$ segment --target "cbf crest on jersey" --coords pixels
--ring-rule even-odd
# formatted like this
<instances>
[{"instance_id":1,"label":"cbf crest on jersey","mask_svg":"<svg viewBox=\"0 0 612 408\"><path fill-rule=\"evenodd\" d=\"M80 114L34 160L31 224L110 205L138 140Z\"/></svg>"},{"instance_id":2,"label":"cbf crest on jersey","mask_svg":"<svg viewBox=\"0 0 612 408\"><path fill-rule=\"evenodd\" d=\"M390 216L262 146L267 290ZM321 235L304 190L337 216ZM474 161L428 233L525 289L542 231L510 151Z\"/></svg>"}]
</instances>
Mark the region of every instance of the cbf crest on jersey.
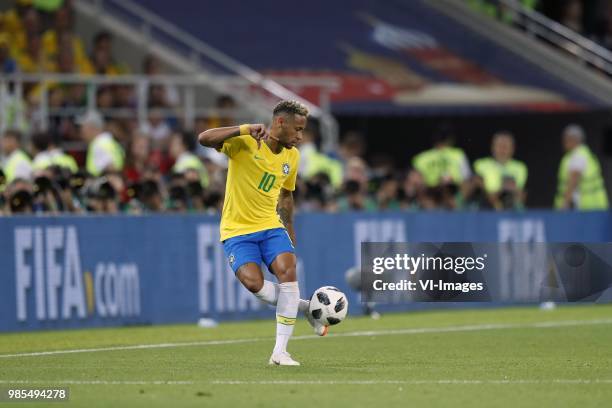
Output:
<instances>
[{"instance_id":1,"label":"cbf crest on jersey","mask_svg":"<svg viewBox=\"0 0 612 408\"><path fill-rule=\"evenodd\" d=\"M282 168L284 174L287 175L289 174L290 170L290 165L287 163L283 163Z\"/></svg>"}]
</instances>

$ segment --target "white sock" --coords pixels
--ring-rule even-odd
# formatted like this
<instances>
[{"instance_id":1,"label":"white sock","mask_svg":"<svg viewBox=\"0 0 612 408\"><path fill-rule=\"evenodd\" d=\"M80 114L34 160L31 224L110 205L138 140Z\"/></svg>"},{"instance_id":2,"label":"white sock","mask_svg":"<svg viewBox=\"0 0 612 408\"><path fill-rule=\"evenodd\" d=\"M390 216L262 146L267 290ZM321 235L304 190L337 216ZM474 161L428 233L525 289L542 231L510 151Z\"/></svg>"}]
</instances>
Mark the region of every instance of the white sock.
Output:
<instances>
[{"instance_id":1,"label":"white sock","mask_svg":"<svg viewBox=\"0 0 612 408\"><path fill-rule=\"evenodd\" d=\"M274 283L270 281L264 280L263 287L257 293L253 293L256 297L264 302L275 306L277 303L280 289L278 284ZM306 313L309 308L309 300L299 299L298 310L299 312Z\"/></svg>"},{"instance_id":2,"label":"white sock","mask_svg":"<svg viewBox=\"0 0 612 408\"><path fill-rule=\"evenodd\" d=\"M264 280L262 288L258 292L254 294L257 298L267 303L272 305L276 305L278 300L279 292L279 288L278 284L276 284L270 281Z\"/></svg>"},{"instance_id":3,"label":"white sock","mask_svg":"<svg viewBox=\"0 0 612 408\"><path fill-rule=\"evenodd\" d=\"M278 285L280 290L279 291L277 307L276 311L277 323L276 342L273 353L274 354L286 352L287 344L293 332L294 327L298 310L299 296L299 288L297 282L286 282Z\"/></svg>"},{"instance_id":4,"label":"white sock","mask_svg":"<svg viewBox=\"0 0 612 408\"><path fill-rule=\"evenodd\" d=\"M310 300L299 299L298 310L303 313L307 313L309 309Z\"/></svg>"}]
</instances>

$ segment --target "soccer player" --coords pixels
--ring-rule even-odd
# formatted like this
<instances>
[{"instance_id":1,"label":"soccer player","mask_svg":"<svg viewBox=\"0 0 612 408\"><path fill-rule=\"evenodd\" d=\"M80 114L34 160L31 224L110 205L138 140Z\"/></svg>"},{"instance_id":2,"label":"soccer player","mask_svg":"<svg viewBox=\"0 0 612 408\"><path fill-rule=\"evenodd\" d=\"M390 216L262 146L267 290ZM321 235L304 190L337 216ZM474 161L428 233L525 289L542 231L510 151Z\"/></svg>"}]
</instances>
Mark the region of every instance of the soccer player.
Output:
<instances>
[{"instance_id":1,"label":"soccer player","mask_svg":"<svg viewBox=\"0 0 612 408\"><path fill-rule=\"evenodd\" d=\"M296 366L301 365L286 352L287 344L292 334L298 311L308 312L309 301L299 299L299 289L296 275L295 236L293 225L293 215L294 205L292 192L295 188L300 154L296 146L301 140L309 111L297 101L280 101L273 110L272 124L269 133L263 124L247 124L209 129L197 136L201 145L214 148L223 153L229 158L228 174L220 230L220 238L230 265L240 282L260 300L276 306L276 343L268 364ZM263 261L278 280L278 284L265 280L260 266ZM329 328L315 321L306 313L309 321L318 335L324 336Z\"/></svg>"}]
</instances>

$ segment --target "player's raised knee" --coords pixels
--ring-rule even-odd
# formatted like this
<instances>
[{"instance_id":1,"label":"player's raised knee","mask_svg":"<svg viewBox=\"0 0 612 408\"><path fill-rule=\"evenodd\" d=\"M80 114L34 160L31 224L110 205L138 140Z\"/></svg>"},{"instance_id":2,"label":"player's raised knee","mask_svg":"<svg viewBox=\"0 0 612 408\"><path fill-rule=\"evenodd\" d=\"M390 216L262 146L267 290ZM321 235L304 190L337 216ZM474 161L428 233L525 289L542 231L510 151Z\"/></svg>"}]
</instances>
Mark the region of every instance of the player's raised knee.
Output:
<instances>
[{"instance_id":1,"label":"player's raised knee","mask_svg":"<svg viewBox=\"0 0 612 408\"><path fill-rule=\"evenodd\" d=\"M278 281L282 283L287 282L292 282L297 281L297 277L296 268L293 266L284 269L280 269L276 271L276 274Z\"/></svg>"}]
</instances>

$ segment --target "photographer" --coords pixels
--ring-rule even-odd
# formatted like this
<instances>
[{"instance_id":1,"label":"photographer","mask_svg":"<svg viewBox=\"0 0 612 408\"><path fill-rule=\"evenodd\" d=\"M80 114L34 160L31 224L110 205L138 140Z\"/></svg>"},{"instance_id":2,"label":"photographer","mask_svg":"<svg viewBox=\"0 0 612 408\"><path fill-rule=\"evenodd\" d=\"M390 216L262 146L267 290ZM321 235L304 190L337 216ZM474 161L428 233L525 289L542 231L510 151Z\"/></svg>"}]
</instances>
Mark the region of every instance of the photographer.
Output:
<instances>
[{"instance_id":1,"label":"photographer","mask_svg":"<svg viewBox=\"0 0 612 408\"><path fill-rule=\"evenodd\" d=\"M473 174L467 181L464 186L461 196L461 201L460 208L471 210L493 209L493 208L486 192L483 177L478 174Z\"/></svg>"},{"instance_id":2,"label":"photographer","mask_svg":"<svg viewBox=\"0 0 612 408\"><path fill-rule=\"evenodd\" d=\"M490 205L496 210L522 208L524 203L525 195L524 189L528 174L526 165L523 162L513 159L515 144L513 135L507 131L501 131L496 133L493 137L491 149L492 151L492 157L482 158L475 161L474 166L475 171L483 180L485 190L487 194Z\"/></svg>"},{"instance_id":3,"label":"photographer","mask_svg":"<svg viewBox=\"0 0 612 408\"><path fill-rule=\"evenodd\" d=\"M33 204L32 187L31 183L26 180L17 178L10 184L9 184L3 194L3 201L4 213L8 215L19 214L31 214L33 211Z\"/></svg>"},{"instance_id":4,"label":"photographer","mask_svg":"<svg viewBox=\"0 0 612 408\"><path fill-rule=\"evenodd\" d=\"M101 177L91 181L85 186L86 192L87 211L96 213L111 214L115 214L119 213L119 202L118 195L113 186L107 177Z\"/></svg>"},{"instance_id":5,"label":"photographer","mask_svg":"<svg viewBox=\"0 0 612 408\"><path fill-rule=\"evenodd\" d=\"M34 183L32 188L33 194L33 209L34 213L46 214L45 213L57 214L64 211L64 208L58 185L51 178L49 173L45 171L40 173L34 180Z\"/></svg>"}]
</instances>

